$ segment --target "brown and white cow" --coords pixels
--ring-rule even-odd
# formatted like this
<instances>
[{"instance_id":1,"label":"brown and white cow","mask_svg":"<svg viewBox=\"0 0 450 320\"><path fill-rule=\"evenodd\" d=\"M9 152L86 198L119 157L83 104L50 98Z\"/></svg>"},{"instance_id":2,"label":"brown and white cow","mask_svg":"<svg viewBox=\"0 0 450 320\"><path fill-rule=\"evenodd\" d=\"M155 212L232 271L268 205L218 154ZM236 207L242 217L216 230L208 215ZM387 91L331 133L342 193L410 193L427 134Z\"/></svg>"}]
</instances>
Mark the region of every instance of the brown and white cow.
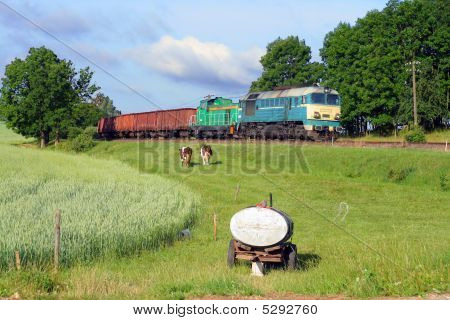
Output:
<instances>
[{"instance_id":1,"label":"brown and white cow","mask_svg":"<svg viewBox=\"0 0 450 320\"><path fill-rule=\"evenodd\" d=\"M213 152L210 146L208 145L204 145L201 147L200 154L203 161L203 165L207 165L211 164L209 162L210 157L213 155Z\"/></svg>"},{"instance_id":2,"label":"brown and white cow","mask_svg":"<svg viewBox=\"0 0 450 320\"><path fill-rule=\"evenodd\" d=\"M185 166L189 168L192 155L192 149L189 147L183 147L179 149L180 157L182 166Z\"/></svg>"}]
</instances>

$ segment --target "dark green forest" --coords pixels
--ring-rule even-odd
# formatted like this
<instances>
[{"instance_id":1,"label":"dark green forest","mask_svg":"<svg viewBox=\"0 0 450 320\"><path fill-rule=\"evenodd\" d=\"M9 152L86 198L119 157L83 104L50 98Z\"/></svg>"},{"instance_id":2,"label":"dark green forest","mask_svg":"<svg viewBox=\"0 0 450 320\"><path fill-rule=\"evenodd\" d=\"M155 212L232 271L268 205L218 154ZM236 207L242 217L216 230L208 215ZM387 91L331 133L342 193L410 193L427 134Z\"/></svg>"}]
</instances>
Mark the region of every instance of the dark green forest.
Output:
<instances>
[{"instance_id":1,"label":"dark green forest","mask_svg":"<svg viewBox=\"0 0 450 320\"><path fill-rule=\"evenodd\" d=\"M311 62L311 50L303 41L293 35L284 39L279 38L267 45L267 52L261 59L263 73L251 86L251 91L269 90L276 86L297 85L310 85L316 83L337 89L342 97L342 122L349 132L354 134L366 132L369 124L371 129L386 134L403 125L414 126L414 86L416 93L417 124L427 130L448 126L449 118L449 83L450 61L449 2L445 0L423 0L405 1L391 0L382 11L375 10L368 12L365 17L357 20L355 24L341 23L332 31L327 34L320 52L322 63Z\"/></svg>"}]
</instances>

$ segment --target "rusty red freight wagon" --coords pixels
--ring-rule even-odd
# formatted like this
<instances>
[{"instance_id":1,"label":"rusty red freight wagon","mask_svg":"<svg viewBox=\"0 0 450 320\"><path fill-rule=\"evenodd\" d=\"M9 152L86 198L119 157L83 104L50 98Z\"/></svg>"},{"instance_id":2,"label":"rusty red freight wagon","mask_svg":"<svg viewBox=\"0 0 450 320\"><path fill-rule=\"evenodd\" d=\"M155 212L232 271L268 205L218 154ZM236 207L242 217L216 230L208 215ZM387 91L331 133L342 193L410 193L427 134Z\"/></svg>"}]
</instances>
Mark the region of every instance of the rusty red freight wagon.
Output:
<instances>
[{"instance_id":1,"label":"rusty red freight wagon","mask_svg":"<svg viewBox=\"0 0 450 320\"><path fill-rule=\"evenodd\" d=\"M100 118L97 129L99 135L106 138L121 137L178 137L189 136L190 132L190 120L196 115L196 108L184 108L180 109L175 109L156 111L128 114L107 118Z\"/></svg>"}]
</instances>

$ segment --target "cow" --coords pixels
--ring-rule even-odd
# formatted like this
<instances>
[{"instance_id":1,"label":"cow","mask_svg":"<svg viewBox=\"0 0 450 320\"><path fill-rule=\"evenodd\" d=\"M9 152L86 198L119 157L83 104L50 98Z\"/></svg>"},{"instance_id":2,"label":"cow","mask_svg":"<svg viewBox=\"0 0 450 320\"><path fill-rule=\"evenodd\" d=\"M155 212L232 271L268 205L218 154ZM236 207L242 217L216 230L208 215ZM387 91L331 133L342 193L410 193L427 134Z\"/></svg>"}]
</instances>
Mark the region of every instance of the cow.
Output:
<instances>
[{"instance_id":1,"label":"cow","mask_svg":"<svg viewBox=\"0 0 450 320\"><path fill-rule=\"evenodd\" d=\"M192 155L192 149L189 147L183 147L179 149L180 157L181 161L181 165L184 166L189 167Z\"/></svg>"},{"instance_id":2,"label":"cow","mask_svg":"<svg viewBox=\"0 0 450 320\"><path fill-rule=\"evenodd\" d=\"M210 157L213 155L213 152L210 146L208 145L204 145L201 147L200 154L203 161L203 165L207 165L211 164L209 162Z\"/></svg>"}]
</instances>

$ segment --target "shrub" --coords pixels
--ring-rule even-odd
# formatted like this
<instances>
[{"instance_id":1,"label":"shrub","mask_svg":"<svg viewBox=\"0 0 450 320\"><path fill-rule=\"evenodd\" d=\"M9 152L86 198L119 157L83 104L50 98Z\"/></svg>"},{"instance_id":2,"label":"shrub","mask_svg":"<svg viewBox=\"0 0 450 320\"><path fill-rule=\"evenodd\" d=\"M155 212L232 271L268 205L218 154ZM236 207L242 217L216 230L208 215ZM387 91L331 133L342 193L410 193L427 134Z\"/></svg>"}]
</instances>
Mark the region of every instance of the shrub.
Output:
<instances>
[{"instance_id":1,"label":"shrub","mask_svg":"<svg viewBox=\"0 0 450 320\"><path fill-rule=\"evenodd\" d=\"M448 191L450 188L448 184L448 180L446 172L442 172L439 177L440 182L440 186L443 192L444 191Z\"/></svg>"},{"instance_id":2,"label":"shrub","mask_svg":"<svg viewBox=\"0 0 450 320\"><path fill-rule=\"evenodd\" d=\"M417 143L421 143L426 142L426 139L425 134L422 128L418 127L416 128L414 128L406 132L405 136L405 140L408 142Z\"/></svg>"},{"instance_id":3,"label":"shrub","mask_svg":"<svg viewBox=\"0 0 450 320\"><path fill-rule=\"evenodd\" d=\"M91 127L86 127L83 132L84 133L88 135L93 138L96 138L97 134L97 128L95 127L89 126Z\"/></svg>"},{"instance_id":4,"label":"shrub","mask_svg":"<svg viewBox=\"0 0 450 320\"><path fill-rule=\"evenodd\" d=\"M68 130L68 134L67 136L68 140L72 140L82 133L83 133L83 129L78 127L69 127Z\"/></svg>"},{"instance_id":5,"label":"shrub","mask_svg":"<svg viewBox=\"0 0 450 320\"><path fill-rule=\"evenodd\" d=\"M406 179L409 175L415 171L415 168L411 167L406 167L408 168L398 169L399 170L394 169L390 169L387 176L388 180L395 182L401 182Z\"/></svg>"},{"instance_id":6,"label":"shrub","mask_svg":"<svg viewBox=\"0 0 450 320\"><path fill-rule=\"evenodd\" d=\"M69 129L69 142L67 146L69 150L77 152L83 152L88 150L95 146L94 138L97 133L96 127L88 127L84 129L73 127Z\"/></svg>"},{"instance_id":7,"label":"shrub","mask_svg":"<svg viewBox=\"0 0 450 320\"><path fill-rule=\"evenodd\" d=\"M84 132L83 132L70 141L69 145L69 149L76 152L83 152L88 150L94 147L95 143L92 137L88 134Z\"/></svg>"}]
</instances>

